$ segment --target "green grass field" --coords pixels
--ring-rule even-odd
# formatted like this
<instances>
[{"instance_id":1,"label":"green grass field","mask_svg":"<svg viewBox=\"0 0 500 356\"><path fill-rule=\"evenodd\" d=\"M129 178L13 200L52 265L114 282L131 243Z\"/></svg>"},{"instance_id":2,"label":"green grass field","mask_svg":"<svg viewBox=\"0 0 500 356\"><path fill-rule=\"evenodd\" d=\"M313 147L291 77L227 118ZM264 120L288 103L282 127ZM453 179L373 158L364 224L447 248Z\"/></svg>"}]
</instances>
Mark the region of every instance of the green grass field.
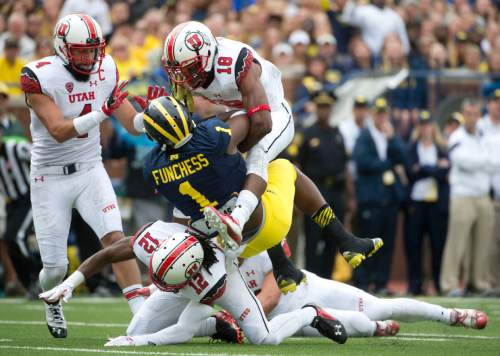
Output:
<instances>
[{"instance_id":1,"label":"green grass field","mask_svg":"<svg viewBox=\"0 0 500 356\"><path fill-rule=\"evenodd\" d=\"M326 339L318 338L293 338L278 346L266 346L215 344L208 344L208 338L196 339L188 344L150 347L122 348L104 348L103 346L108 337L123 335L130 317L130 313L124 299L106 299L74 298L65 307L65 314L69 322L68 339L53 339L48 332L44 319L44 312L42 304L37 302L29 302L19 299L0 299L0 355L76 355L95 354L116 355L190 355L194 356L211 355L340 355L470 355L500 355L500 299L458 299L426 298L427 301L449 306L479 308L485 310L489 316L489 324L483 331L448 327L439 323L429 322L409 324L402 324L399 336L390 338L381 338L349 339L345 345L337 345Z\"/></svg>"}]
</instances>

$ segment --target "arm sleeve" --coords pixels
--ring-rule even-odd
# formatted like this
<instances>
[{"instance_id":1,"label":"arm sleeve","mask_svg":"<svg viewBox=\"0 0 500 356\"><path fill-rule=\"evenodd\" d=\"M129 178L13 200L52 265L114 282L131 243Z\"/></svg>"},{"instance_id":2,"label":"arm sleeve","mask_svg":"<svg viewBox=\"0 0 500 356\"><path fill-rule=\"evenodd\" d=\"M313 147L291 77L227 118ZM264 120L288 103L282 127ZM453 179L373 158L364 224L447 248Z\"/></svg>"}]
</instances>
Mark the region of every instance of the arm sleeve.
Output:
<instances>
[{"instance_id":1,"label":"arm sleeve","mask_svg":"<svg viewBox=\"0 0 500 356\"><path fill-rule=\"evenodd\" d=\"M460 139L456 139L452 136L450 140L449 148L449 152L450 160L451 164L457 166L462 169L469 171L476 170L480 170L487 165L487 159L486 155L477 155L476 152L471 152L467 148Z\"/></svg>"},{"instance_id":2,"label":"arm sleeve","mask_svg":"<svg viewBox=\"0 0 500 356\"><path fill-rule=\"evenodd\" d=\"M25 93L41 94L43 93L41 84L37 76L33 70L26 66L21 69L20 83L22 91Z\"/></svg>"},{"instance_id":3,"label":"arm sleeve","mask_svg":"<svg viewBox=\"0 0 500 356\"><path fill-rule=\"evenodd\" d=\"M252 52L247 48L243 48L240 52L237 58L235 66L235 80L238 87L239 87L241 82L246 76L251 66L252 62L254 58Z\"/></svg>"}]
</instances>

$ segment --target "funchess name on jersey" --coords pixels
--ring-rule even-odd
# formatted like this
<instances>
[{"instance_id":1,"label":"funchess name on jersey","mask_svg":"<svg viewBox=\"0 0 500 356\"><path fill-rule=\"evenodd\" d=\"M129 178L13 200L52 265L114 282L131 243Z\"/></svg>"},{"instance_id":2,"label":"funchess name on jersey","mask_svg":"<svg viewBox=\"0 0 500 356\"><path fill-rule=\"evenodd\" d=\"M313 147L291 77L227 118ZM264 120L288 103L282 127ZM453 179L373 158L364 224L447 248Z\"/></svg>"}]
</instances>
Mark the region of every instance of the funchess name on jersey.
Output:
<instances>
[{"instance_id":1,"label":"funchess name on jersey","mask_svg":"<svg viewBox=\"0 0 500 356\"><path fill-rule=\"evenodd\" d=\"M202 170L209 165L209 161L205 158L204 154L197 154L197 155L173 164L157 169L151 171L152 176L154 179L156 185L164 184L178 180L196 173Z\"/></svg>"}]
</instances>

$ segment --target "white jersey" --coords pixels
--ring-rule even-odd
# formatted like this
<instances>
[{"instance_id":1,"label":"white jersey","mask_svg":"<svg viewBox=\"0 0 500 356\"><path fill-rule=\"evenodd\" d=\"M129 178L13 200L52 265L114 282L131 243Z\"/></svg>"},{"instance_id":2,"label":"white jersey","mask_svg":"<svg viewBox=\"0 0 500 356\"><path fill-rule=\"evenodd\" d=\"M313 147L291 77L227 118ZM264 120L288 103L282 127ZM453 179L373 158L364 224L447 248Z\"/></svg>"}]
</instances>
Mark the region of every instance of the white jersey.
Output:
<instances>
[{"instance_id":1,"label":"white jersey","mask_svg":"<svg viewBox=\"0 0 500 356\"><path fill-rule=\"evenodd\" d=\"M117 82L117 71L115 63L111 56L106 55L102 63L101 72L90 75L88 81L77 81L65 67L61 59L57 56L50 56L27 64L23 69L21 77L21 86L26 93L42 93L50 97L60 109L65 119L71 120L90 112L99 109L111 93ZM47 165L65 165L73 163L84 163L100 161L101 157L100 135L99 126L95 127L86 134L79 137L72 138L62 143L58 143L51 135L39 119L34 110L30 108L31 122L30 128L33 140L33 145L31 162L32 166L37 167Z\"/></svg>"},{"instance_id":2,"label":"white jersey","mask_svg":"<svg viewBox=\"0 0 500 356\"><path fill-rule=\"evenodd\" d=\"M226 279L227 275L225 265L225 256L221 250L217 249L215 250L218 261L208 270L204 268L189 281L188 285L180 290L179 294L188 298L194 301L209 305L216 299L223 294L226 286ZM173 234L186 231L187 227L176 223L167 223L159 220L153 223L145 225L142 229L138 231L131 242L134 253L137 258L148 267L150 259L157 246L163 241L171 237Z\"/></svg>"},{"instance_id":3,"label":"white jersey","mask_svg":"<svg viewBox=\"0 0 500 356\"><path fill-rule=\"evenodd\" d=\"M307 275L307 282L299 285L294 293L288 293L280 296L280 300L278 304L267 317L270 319L281 314L290 312L297 309L300 309L303 305L316 300L313 285L316 286L321 283L322 279L315 274L302 270ZM272 272L272 266L271 261L266 251L245 260L239 268L248 286L254 293L258 294L262 288L263 281L265 276L268 272Z\"/></svg>"},{"instance_id":4,"label":"white jersey","mask_svg":"<svg viewBox=\"0 0 500 356\"><path fill-rule=\"evenodd\" d=\"M260 64L262 70L260 80L264 88L272 111L279 110L284 100L284 92L282 83L280 70L272 63L264 59L251 47L243 43L218 36L217 41L218 41L217 52L214 61L214 77L208 88L198 87L192 93L203 97L214 103L223 105L234 108L243 108L242 98L239 88L240 81L244 78L248 71L252 62L256 62Z\"/></svg>"}]
</instances>

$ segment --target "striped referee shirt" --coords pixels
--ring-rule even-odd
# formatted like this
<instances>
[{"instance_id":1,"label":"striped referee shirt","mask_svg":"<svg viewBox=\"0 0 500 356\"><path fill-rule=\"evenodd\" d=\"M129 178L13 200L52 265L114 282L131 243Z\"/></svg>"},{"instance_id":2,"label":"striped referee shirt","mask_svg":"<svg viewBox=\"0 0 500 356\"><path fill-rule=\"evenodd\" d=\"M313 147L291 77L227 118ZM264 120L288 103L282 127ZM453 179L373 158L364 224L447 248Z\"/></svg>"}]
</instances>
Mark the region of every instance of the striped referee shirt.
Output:
<instances>
[{"instance_id":1,"label":"striped referee shirt","mask_svg":"<svg viewBox=\"0 0 500 356\"><path fill-rule=\"evenodd\" d=\"M7 197L8 201L14 201L29 193L30 177L30 167L31 145L26 142L7 141L2 143L0 147L0 193L6 197Z\"/></svg>"}]
</instances>

